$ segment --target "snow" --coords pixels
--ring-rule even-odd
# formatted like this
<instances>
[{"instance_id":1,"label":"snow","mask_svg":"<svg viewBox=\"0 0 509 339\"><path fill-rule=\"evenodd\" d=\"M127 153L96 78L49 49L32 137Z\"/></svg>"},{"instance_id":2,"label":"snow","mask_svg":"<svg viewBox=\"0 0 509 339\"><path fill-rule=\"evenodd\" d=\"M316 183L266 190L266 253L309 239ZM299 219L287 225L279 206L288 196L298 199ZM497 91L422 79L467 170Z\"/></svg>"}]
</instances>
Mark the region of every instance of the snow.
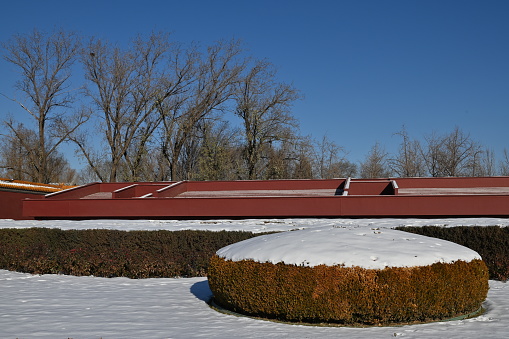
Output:
<instances>
[{"instance_id":1,"label":"snow","mask_svg":"<svg viewBox=\"0 0 509 339\"><path fill-rule=\"evenodd\" d=\"M343 327L321 327L286 324L223 314L211 309L206 302L212 296L206 278L156 279L143 279L80 277L57 275L34 275L0 270L0 338L152 338L317 338L385 338L396 337L429 339L442 338L474 339L481 338L509 338L509 284L490 280L490 290L484 306L487 311L482 315L472 319L395 327L351 328ZM188 221L131 221L109 220L83 221L22 221L0 220L0 228L55 227L66 229L106 228L131 230L156 229L181 230L185 229L244 230L256 232L337 226L355 227L361 231L368 232L377 227L389 229L396 226L405 225L419 226L428 225L452 226L471 225L486 226L490 225L509 226L509 219L489 218L456 219L315 219Z\"/></svg>"},{"instance_id":2,"label":"snow","mask_svg":"<svg viewBox=\"0 0 509 339\"><path fill-rule=\"evenodd\" d=\"M380 219L372 218L356 219L340 218L326 219L290 218L288 219L253 219L231 220L109 220L86 220L78 221L56 220L26 220L14 221L10 219L0 219L0 228L24 228L37 227L58 228L66 230L71 229L109 229L130 231L135 230L167 230L176 231L180 230L245 231L257 233L273 231L284 231L323 226L359 226L387 228L392 228L400 226L441 226L445 227L464 226L509 226L509 218L455 218L445 219L389 218Z\"/></svg>"},{"instance_id":3,"label":"snow","mask_svg":"<svg viewBox=\"0 0 509 339\"><path fill-rule=\"evenodd\" d=\"M480 255L475 251L451 242L391 229L363 227L331 226L325 226L261 236L242 241L225 247L217 251L217 255L228 260L238 261L249 259L259 262L281 263L313 267L319 265L343 265L347 267L360 267L368 269L382 269L386 267L402 267L425 266L438 262L452 263L458 260L469 262L475 259L481 259Z\"/></svg>"}]
</instances>

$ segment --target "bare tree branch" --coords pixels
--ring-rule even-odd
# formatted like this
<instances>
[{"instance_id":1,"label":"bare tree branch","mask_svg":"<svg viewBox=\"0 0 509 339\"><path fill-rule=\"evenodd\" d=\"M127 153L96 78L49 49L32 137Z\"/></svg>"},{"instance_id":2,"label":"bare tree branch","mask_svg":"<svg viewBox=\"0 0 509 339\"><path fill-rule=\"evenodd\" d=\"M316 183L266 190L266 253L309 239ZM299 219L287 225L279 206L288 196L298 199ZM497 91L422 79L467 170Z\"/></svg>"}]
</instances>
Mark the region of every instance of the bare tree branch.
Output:
<instances>
[{"instance_id":1,"label":"bare tree branch","mask_svg":"<svg viewBox=\"0 0 509 339\"><path fill-rule=\"evenodd\" d=\"M38 140L30 145L20 139L25 135L25 131L15 131L16 126L11 122L7 122L13 138L18 138L20 143L31 158L31 164L36 172L32 180L43 182L48 182L54 179L53 173L59 173L54 167L63 163L63 157L57 153L58 146L67 139L67 134L59 135L52 130L55 126L54 122L62 126L63 117L70 115L60 109L68 108L74 99L68 85L72 67L79 48L79 38L73 33L68 33L61 30L47 34L34 30L31 34L25 35L18 34L2 46L7 51L3 58L17 67L20 74L20 78L15 87L26 97L25 101L4 96L15 102L34 119L36 127L32 135Z\"/></svg>"}]
</instances>

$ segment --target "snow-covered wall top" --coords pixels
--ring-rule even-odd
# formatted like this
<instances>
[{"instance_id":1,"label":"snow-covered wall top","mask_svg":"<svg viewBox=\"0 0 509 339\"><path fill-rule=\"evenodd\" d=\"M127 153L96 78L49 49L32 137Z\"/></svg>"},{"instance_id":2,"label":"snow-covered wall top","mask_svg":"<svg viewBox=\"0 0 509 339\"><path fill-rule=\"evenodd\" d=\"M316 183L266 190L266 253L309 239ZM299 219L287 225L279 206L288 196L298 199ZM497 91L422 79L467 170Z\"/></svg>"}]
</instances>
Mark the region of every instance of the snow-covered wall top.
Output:
<instances>
[{"instance_id":1,"label":"snow-covered wall top","mask_svg":"<svg viewBox=\"0 0 509 339\"><path fill-rule=\"evenodd\" d=\"M447 241L385 228L366 228L343 226L327 226L260 236L227 246L217 251L218 256L232 261L251 260L258 262L282 263L294 265L310 266L325 265L343 265L347 267L357 266L369 269L382 269L386 267L402 267L425 266L438 262L451 263L460 260L469 262L475 259L481 259L480 255L476 252L463 246Z\"/></svg>"}]
</instances>

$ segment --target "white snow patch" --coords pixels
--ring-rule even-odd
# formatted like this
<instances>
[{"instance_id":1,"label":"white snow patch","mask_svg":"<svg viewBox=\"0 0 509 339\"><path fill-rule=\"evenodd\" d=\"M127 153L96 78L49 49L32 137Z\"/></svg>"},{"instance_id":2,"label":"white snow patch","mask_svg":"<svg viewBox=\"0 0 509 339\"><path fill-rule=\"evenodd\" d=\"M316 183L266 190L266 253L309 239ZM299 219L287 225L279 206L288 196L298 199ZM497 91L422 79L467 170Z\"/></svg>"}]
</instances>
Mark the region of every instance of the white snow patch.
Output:
<instances>
[{"instance_id":1,"label":"white snow patch","mask_svg":"<svg viewBox=\"0 0 509 339\"><path fill-rule=\"evenodd\" d=\"M291 218L287 219L253 219L231 220L224 219L220 220L117 220L107 219L74 221L64 220L23 220L15 221L11 219L0 219L0 228L23 228L38 227L68 229L109 229L130 231L135 230L167 230L176 231L180 230L245 231L257 233L273 231L284 231L323 226L351 226L360 227L359 233L364 233L363 227L394 228L400 226L440 226L444 227L465 226L509 226L509 218L454 218L430 219L408 218L367 218L359 219L337 218Z\"/></svg>"},{"instance_id":2,"label":"white snow patch","mask_svg":"<svg viewBox=\"0 0 509 339\"><path fill-rule=\"evenodd\" d=\"M210 308L206 302L212 295L206 278L156 279L142 279L83 277L56 275L41 276L0 270L0 338L184 338L326 338L377 339L397 337L427 339L445 338L454 339L497 339L509 337L509 284L491 280L487 300L484 304L486 311L483 315L472 319L395 327L347 328L292 325L221 314ZM0 228L53 227L64 229L91 229L100 228L130 230L152 230L156 229L179 230L185 229L240 230L259 232L339 225L365 227L364 233L368 234L372 227L388 228L405 225L487 226L492 225L509 226L509 219L486 218L430 219L284 219L200 221L124 221L118 220L64 221L24 221L0 220Z\"/></svg>"},{"instance_id":3,"label":"white snow patch","mask_svg":"<svg viewBox=\"0 0 509 339\"><path fill-rule=\"evenodd\" d=\"M369 269L382 269L386 267L402 267L425 266L438 262L451 263L460 260L469 262L475 259L482 259L478 253L468 248L451 242L391 229L369 228L363 227L364 232L359 233L359 227L344 227L325 226L261 236L242 241L225 247L217 251L217 255L228 260L237 261L248 259L258 262L283 263L291 265L313 266L322 265L343 265L348 268L356 266Z\"/></svg>"},{"instance_id":4,"label":"white snow patch","mask_svg":"<svg viewBox=\"0 0 509 339\"><path fill-rule=\"evenodd\" d=\"M206 303L212 296L206 278L176 278L144 279L80 277L58 275L44 275L44 281L40 281L40 276L0 270L0 289L2 293L0 300L0 338L7 338L174 338L178 339L199 338L324 338L379 339L400 336L423 339L449 338L462 339L499 339L509 337L509 284L490 280L490 289L485 306L488 310L482 316L465 320L393 327L348 328L293 325L222 314L210 308Z\"/></svg>"}]
</instances>

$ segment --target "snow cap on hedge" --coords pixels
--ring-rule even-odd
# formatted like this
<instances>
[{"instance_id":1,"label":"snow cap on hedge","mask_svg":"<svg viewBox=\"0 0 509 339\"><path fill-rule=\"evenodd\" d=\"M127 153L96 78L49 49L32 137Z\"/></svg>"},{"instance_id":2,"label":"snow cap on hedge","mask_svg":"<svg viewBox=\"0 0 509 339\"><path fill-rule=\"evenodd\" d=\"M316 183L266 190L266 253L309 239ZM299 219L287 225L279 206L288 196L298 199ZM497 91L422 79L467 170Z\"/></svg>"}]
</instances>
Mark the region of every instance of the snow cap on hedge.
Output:
<instances>
[{"instance_id":1,"label":"snow cap on hedge","mask_svg":"<svg viewBox=\"0 0 509 339\"><path fill-rule=\"evenodd\" d=\"M253 238L224 247L215 253L220 257L231 261L252 260L258 262L283 263L293 265L311 266L324 265L330 266L341 265L348 267L360 267L368 269L382 269L386 267L402 267L425 266L438 262L451 263L460 260L467 262L481 258L477 252L457 244L443 240L391 229L384 229L365 227L326 226L266 235Z\"/></svg>"}]
</instances>

